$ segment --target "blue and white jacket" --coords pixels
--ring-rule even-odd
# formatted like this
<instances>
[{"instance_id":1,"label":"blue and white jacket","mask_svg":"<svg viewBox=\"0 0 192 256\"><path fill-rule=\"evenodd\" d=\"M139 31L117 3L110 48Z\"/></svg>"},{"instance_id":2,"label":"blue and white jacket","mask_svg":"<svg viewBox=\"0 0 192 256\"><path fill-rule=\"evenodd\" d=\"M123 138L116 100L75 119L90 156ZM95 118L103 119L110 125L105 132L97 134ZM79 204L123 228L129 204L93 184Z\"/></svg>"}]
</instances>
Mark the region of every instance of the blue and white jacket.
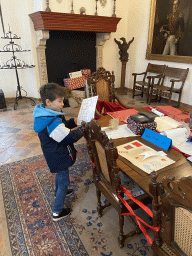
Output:
<instances>
[{"instance_id":1,"label":"blue and white jacket","mask_svg":"<svg viewBox=\"0 0 192 256\"><path fill-rule=\"evenodd\" d=\"M77 126L76 125L73 118L72 118L67 121L64 116L62 112L58 112L45 108L42 103L37 105L34 109L33 115L34 119L34 129L38 134L41 143L41 147L46 160L48 165L51 172L54 173L58 172L64 169L66 169L74 163L76 158L76 150L73 143L78 141L82 136L82 127L73 130L69 130Z\"/></svg>"}]
</instances>

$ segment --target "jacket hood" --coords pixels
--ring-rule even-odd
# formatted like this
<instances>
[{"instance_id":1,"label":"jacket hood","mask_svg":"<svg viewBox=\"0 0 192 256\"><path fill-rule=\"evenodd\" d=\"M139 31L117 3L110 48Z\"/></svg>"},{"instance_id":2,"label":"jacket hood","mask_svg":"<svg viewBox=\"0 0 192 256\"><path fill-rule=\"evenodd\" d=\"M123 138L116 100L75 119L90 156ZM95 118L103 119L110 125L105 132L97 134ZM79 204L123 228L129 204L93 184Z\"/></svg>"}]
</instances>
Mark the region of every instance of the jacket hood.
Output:
<instances>
[{"instance_id":1,"label":"jacket hood","mask_svg":"<svg viewBox=\"0 0 192 256\"><path fill-rule=\"evenodd\" d=\"M62 114L64 113L55 111L45 108L42 103L40 104L39 104L35 107L33 112L34 122L34 128L35 132L39 133L40 132L44 129L51 123L59 116L64 115Z\"/></svg>"}]
</instances>

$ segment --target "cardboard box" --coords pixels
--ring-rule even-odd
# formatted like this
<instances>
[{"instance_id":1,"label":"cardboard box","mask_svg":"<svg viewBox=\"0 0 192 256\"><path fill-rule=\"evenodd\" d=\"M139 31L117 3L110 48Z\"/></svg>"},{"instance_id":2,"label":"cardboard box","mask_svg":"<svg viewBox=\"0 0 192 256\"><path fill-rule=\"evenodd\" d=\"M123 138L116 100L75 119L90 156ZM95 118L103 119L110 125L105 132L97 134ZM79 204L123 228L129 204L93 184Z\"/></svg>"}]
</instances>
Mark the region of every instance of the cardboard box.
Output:
<instances>
[{"instance_id":1,"label":"cardboard box","mask_svg":"<svg viewBox=\"0 0 192 256\"><path fill-rule=\"evenodd\" d=\"M85 98L85 91L76 90L72 90L71 93L72 97L78 97Z\"/></svg>"},{"instance_id":2,"label":"cardboard box","mask_svg":"<svg viewBox=\"0 0 192 256\"><path fill-rule=\"evenodd\" d=\"M155 122L143 123L143 124L135 122L135 121L130 118L132 117L128 117L127 120L127 126L131 131L137 135L142 135L144 132L145 128L151 129L151 130L155 131L157 126L157 123Z\"/></svg>"},{"instance_id":3,"label":"cardboard box","mask_svg":"<svg viewBox=\"0 0 192 256\"><path fill-rule=\"evenodd\" d=\"M81 69L82 74L85 78L86 80L91 74L91 70L89 69Z\"/></svg>"},{"instance_id":4,"label":"cardboard box","mask_svg":"<svg viewBox=\"0 0 192 256\"><path fill-rule=\"evenodd\" d=\"M73 72L69 73L69 75L71 79L74 78L82 77L82 72L80 71L75 71L77 72Z\"/></svg>"}]
</instances>

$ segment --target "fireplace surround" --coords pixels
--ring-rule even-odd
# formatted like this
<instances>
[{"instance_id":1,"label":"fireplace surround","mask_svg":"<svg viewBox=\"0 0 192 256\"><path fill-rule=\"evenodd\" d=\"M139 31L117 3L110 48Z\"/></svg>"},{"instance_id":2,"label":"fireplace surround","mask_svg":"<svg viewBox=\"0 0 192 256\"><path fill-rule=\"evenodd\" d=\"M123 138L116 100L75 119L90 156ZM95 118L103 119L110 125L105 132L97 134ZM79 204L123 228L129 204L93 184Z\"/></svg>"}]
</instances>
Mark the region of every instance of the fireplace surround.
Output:
<instances>
[{"instance_id":1,"label":"fireplace surround","mask_svg":"<svg viewBox=\"0 0 192 256\"><path fill-rule=\"evenodd\" d=\"M96 68L103 67L103 47L106 41L109 40L111 32L116 32L117 28L117 25L122 18L91 15L71 14L67 13L47 12L40 11L30 14L29 15L34 25L34 29L36 33L36 44L38 63L40 85L44 84L48 82L47 68L45 51L46 47L46 43L49 38L49 30L57 30L80 31L88 31L96 33Z\"/></svg>"}]
</instances>

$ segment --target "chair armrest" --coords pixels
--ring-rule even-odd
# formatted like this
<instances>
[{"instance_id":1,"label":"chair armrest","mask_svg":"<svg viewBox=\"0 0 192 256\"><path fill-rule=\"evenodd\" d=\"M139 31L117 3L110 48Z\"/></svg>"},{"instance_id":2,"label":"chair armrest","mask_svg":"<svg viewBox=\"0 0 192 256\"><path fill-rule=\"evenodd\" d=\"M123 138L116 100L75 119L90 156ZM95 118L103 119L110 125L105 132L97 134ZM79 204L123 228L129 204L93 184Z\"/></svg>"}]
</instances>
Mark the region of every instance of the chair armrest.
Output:
<instances>
[{"instance_id":1,"label":"chair armrest","mask_svg":"<svg viewBox=\"0 0 192 256\"><path fill-rule=\"evenodd\" d=\"M182 82L186 80L184 79L178 79L180 80L171 79L170 82Z\"/></svg>"},{"instance_id":2,"label":"chair armrest","mask_svg":"<svg viewBox=\"0 0 192 256\"><path fill-rule=\"evenodd\" d=\"M133 76L142 75L146 74L148 72L144 72L140 73L132 73Z\"/></svg>"},{"instance_id":3,"label":"chair armrest","mask_svg":"<svg viewBox=\"0 0 192 256\"><path fill-rule=\"evenodd\" d=\"M146 77L149 79L150 78L155 78L153 79L158 78L163 78L163 75L159 75L153 76L151 75Z\"/></svg>"}]
</instances>

